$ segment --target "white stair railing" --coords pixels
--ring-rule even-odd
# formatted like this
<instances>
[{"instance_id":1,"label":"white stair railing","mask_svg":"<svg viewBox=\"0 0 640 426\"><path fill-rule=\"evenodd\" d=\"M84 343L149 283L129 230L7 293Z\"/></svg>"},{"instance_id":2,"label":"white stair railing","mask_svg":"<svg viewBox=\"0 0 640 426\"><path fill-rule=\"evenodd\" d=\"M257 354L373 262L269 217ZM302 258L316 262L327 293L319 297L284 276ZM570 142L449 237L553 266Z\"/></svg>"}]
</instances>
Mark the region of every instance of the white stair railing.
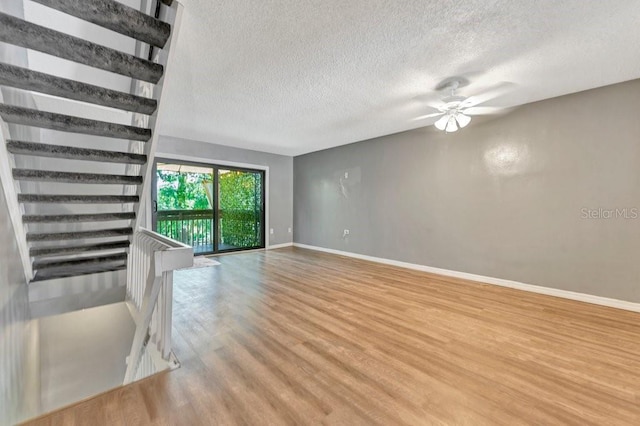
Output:
<instances>
[{"instance_id":1,"label":"white stair railing","mask_svg":"<svg viewBox=\"0 0 640 426\"><path fill-rule=\"evenodd\" d=\"M127 362L124 385L155 372L151 361L155 354L168 363L171 355L171 346L173 270L193 266L193 248L184 244L143 228L139 229L134 235L128 258L127 277L127 301L131 309L136 327L131 349Z\"/></svg>"}]
</instances>

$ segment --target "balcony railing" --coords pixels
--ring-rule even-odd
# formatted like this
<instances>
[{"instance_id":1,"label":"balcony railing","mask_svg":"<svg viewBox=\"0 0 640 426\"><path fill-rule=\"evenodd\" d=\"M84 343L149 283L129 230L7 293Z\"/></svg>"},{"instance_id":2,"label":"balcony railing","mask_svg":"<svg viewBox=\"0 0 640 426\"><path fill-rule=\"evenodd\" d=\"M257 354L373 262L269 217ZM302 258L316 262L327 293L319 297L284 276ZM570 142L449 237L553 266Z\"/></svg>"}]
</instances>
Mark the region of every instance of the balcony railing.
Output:
<instances>
[{"instance_id":1,"label":"balcony railing","mask_svg":"<svg viewBox=\"0 0 640 426\"><path fill-rule=\"evenodd\" d=\"M157 211L157 220L156 231L160 234L184 243L194 248L194 253L209 252L213 252L213 246L214 233L213 222L213 210L167 210L167 211Z\"/></svg>"},{"instance_id":2,"label":"balcony railing","mask_svg":"<svg viewBox=\"0 0 640 426\"><path fill-rule=\"evenodd\" d=\"M213 215L213 210L166 210L157 212L156 232L193 247L195 253L205 253L214 251L215 230ZM218 250L259 247L263 245L262 224L262 212L246 210L220 210L220 240L218 246Z\"/></svg>"}]
</instances>

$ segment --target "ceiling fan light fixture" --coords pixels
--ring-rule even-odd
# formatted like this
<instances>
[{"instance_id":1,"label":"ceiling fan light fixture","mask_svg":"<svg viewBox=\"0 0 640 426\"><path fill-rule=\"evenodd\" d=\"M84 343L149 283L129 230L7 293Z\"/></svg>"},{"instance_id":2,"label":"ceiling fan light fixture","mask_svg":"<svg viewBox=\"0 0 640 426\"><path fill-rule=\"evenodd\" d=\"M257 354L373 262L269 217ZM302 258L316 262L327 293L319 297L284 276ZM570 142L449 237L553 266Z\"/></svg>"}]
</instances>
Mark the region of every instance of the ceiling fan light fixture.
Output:
<instances>
[{"instance_id":1,"label":"ceiling fan light fixture","mask_svg":"<svg viewBox=\"0 0 640 426\"><path fill-rule=\"evenodd\" d=\"M464 114L458 111L450 111L438 119L434 124L435 127L440 130L449 133L455 132L462 128L466 127L471 121L471 117Z\"/></svg>"},{"instance_id":2,"label":"ceiling fan light fixture","mask_svg":"<svg viewBox=\"0 0 640 426\"><path fill-rule=\"evenodd\" d=\"M448 121L445 130L448 133L456 132L459 128L458 129L458 124L454 115L450 115L452 116L448 116Z\"/></svg>"},{"instance_id":3,"label":"ceiling fan light fixture","mask_svg":"<svg viewBox=\"0 0 640 426\"><path fill-rule=\"evenodd\" d=\"M444 115L434 123L435 127L440 130L443 131L446 129L448 121L449 121L449 117L448 115Z\"/></svg>"},{"instance_id":4,"label":"ceiling fan light fixture","mask_svg":"<svg viewBox=\"0 0 640 426\"><path fill-rule=\"evenodd\" d=\"M460 128L463 128L467 126L471 121L471 117L466 115L462 113L457 113L455 117L458 124Z\"/></svg>"}]
</instances>

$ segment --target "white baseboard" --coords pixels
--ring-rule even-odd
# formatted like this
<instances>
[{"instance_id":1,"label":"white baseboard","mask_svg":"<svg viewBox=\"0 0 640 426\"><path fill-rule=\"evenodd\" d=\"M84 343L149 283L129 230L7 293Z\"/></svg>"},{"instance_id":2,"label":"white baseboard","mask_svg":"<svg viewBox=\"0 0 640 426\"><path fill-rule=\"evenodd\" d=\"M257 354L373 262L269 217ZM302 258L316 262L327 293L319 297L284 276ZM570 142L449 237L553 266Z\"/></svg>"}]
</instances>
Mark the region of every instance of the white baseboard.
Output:
<instances>
[{"instance_id":1,"label":"white baseboard","mask_svg":"<svg viewBox=\"0 0 640 426\"><path fill-rule=\"evenodd\" d=\"M450 270L371 256L320 247L297 243L293 243L293 246L328 253L399 267L441 275L521 290L540 294L574 300L604 306L636 312L640 312L640 303L631 302L587 294L552 288L534 285L503 279Z\"/></svg>"},{"instance_id":2,"label":"white baseboard","mask_svg":"<svg viewBox=\"0 0 640 426\"><path fill-rule=\"evenodd\" d=\"M293 246L294 244L291 242L287 242L289 243L285 243L273 245L269 245L267 249L269 250L276 249Z\"/></svg>"}]
</instances>

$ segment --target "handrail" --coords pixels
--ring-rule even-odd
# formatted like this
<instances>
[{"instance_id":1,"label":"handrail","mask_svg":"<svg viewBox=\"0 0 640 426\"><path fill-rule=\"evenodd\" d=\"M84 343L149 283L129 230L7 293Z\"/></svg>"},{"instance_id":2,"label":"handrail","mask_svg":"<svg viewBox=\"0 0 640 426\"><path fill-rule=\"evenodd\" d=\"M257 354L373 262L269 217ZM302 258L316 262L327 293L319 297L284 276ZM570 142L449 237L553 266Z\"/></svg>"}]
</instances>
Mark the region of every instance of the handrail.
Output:
<instances>
[{"instance_id":1,"label":"handrail","mask_svg":"<svg viewBox=\"0 0 640 426\"><path fill-rule=\"evenodd\" d=\"M130 383L136 378L145 349L149 349L148 343L153 343L163 360L168 361L170 356L171 348L173 270L193 266L193 249L189 246L146 229L140 228L134 235L128 259L127 278L127 299L132 307L136 329L127 363L124 384Z\"/></svg>"}]
</instances>

